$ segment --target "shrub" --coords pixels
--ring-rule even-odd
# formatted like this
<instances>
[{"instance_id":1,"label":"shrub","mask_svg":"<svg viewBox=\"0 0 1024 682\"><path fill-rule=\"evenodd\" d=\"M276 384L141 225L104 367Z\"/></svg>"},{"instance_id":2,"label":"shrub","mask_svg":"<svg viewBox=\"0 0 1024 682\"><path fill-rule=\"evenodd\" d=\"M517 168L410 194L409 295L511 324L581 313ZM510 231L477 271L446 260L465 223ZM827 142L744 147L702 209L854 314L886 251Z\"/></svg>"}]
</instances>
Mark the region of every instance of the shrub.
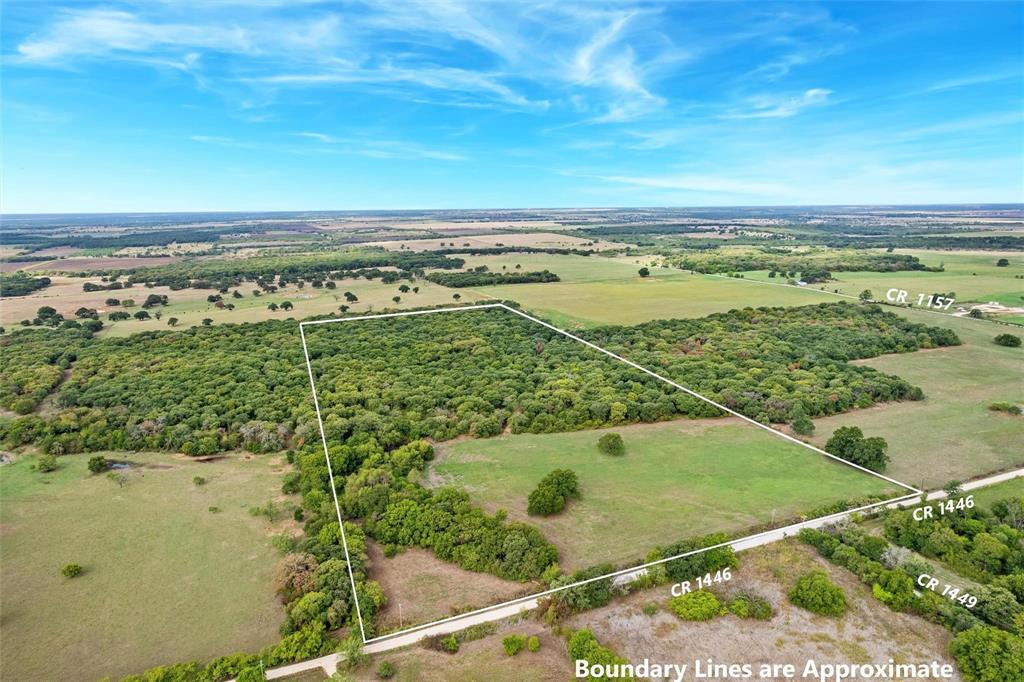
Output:
<instances>
[{"instance_id":1,"label":"shrub","mask_svg":"<svg viewBox=\"0 0 1024 682\"><path fill-rule=\"evenodd\" d=\"M63 575L68 578L73 578L79 576L83 572L83 568L79 565L74 563L69 563L63 567L62 572Z\"/></svg>"},{"instance_id":2,"label":"shrub","mask_svg":"<svg viewBox=\"0 0 1024 682\"><path fill-rule=\"evenodd\" d=\"M834 617L842 616L845 612L847 606L845 596L841 588L832 583L825 572L821 570L813 570L801 576L788 596L791 602L816 614Z\"/></svg>"},{"instance_id":3,"label":"shrub","mask_svg":"<svg viewBox=\"0 0 1024 682\"><path fill-rule=\"evenodd\" d=\"M376 674L379 679L389 679L394 676L395 672L394 667L389 661L383 660L379 665L377 669Z\"/></svg>"},{"instance_id":4,"label":"shrub","mask_svg":"<svg viewBox=\"0 0 1024 682\"><path fill-rule=\"evenodd\" d=\"M860 428L844 426L836 429L827 443L825 448L829 453L863 467L879 472L884 472L889 458L886 453L888 447L885 440L879 437L865 438Z\"/></svg>"},{"instance_id":5,"label":"shrub","mask_svg":"<svg viewBox=\"0 0 1024 682\"><path fill-rule=\"evenodd\" d=\"M607 433L600 437L597 444L599 451L606 455L617 456L621 456L625 454L625 449L622 437L617 433Z\"/></svg>"},{"instance_id":6,"label":"shrub","mask_svg":"<svg viewBox=\"0 0 1024 682\"><path fill-rule=\"evenodd\" d=\"M813 434L815 429L814 423L805 415L800 415L791 421L791 426L794 432L800 435L804 435L808 436Z\"/></svg>"},{"instance_id":7,"label":"shrub","mask_svg":"<svg viewBox=\"0 0 1024 682\"><path fill-rule=\"evenodd\" d=\"M719 600L713 593L703 590L699 590L672 598L669 602L669 607L679 618L689 621L706 621L723 614L725 610Z\"/></svg>"},{"instance_id":8,"label":"shrub","mask_svg":"<svg viewBox=\"0 0 1024 682\"><path fill-rule=\"evenodd\" d=\"M546 516L560 512L564 508L567 497L579 497L577 477L573 471L566 469L557 469L548 474L531 493L528 498L528 514Z\"/></svg>"},{"instance_id":9,"label":"shrub","mask_svg":"<svg viewBox=\"0 0 1024 682\"><path fill-rule=\"evenodd\" d=\"M46 473L54 471L58 468L57 459L55 455L49 454L39 455L36 466L36 469L40 472Z\"/></svg>"},{"instance_id":10,"label":"shrub","mask_svg":"<svg viewBox=\"0 0 1024 682\"><path fill-rule=\"evenodd\" d=\"M1021 337L1011 334L1001 334L994 337L994 342L998 345L1009 347L1019 347L1022 345L1022 341Z\"/></svg>"},{"instance_id":11,"label":"shrub","mask_svg":"<svg viewBox=\"0 0 1024 682\"><path fill-rule=\"evenodd\" d=\"M460 647L459 641L456 635L454 633L441 640L442 647L448 652L452 654L457 653Z\"/></svg>"},{"instance_id":12,"label":"shrub","mask_svg":"<svg viewBox=\"0 0 1024 682\"><path fill-rule=\"evenodd\" d=\"M508 656L513 656L519 653L526 645L526 636L518 634L514 634L503 638L502 645L505 652Z\"/></svg>"},{"instance_id":13,"label":"shrub","mask_svg":"<svg viewBox=\"0 0 1024 682\"><path fill-rule=\"evenodd\" d=\"M998 682L1004 680L1024 680L1024 639L991 626L976 626L957 635L950 644L949 649L965 679L971 682Z\"/></svg>"},{"instance_id":14,"label":"shrub","mask_svg":"<svg viewBox=\"0 0 1024 682\"><path fill-rule=\"evenodd\" d=\"M652 616L656 614L660 610L658 604L652 601L645 604L642 610L644 614L648 616Z\"/></svg>"},{"instance_id":15,"label":"shrub","mask_svg":"<svg viewBox=\"0 0 1024 682\"><path fill-rule=\"evenodd\" d=\"M528 651L532 653L538 651L540 647L540 642L538 637L534 635L535 636L530 636L527 642L527 647Z\"/></svg>"},{"instance_id":16,"label":"shrub","mask_svg":"<svg viewBox=\"0 0 1024 682\"><path fill-rule=\"evenodd\" d=\"M1001 411L1013 415L1018 415L1022 414L1022 410L1020 406L1010 402L996 402L988 405L988 409L992 411Z\"/></svg>"},{"instance_id":17,"label":"shrub","mask_svg":"<svg viewBox=\"0 0 1024 682\"><path fill-rule=\"evenodd\" d=\"M103 472L107 468L108 464L107 460L101 454L90 458L88 461L87 467L90 472L95 474Z\"/></svg>"},{"instance_id":18,"label":"shrub","mask_svg":"<svg viewBox=\"0 0 1024 682\"><path fill-rule=\"evenodd\" d=\"M193 476L193 481L194 485L198 486L202 486L206 483L206 479L203 477L199 476L195 476L194 478Z\"/></svg>"},{"instance_id":19,"label":"shrub","mask_svg":"<svg viewBox=\"0 0 1024 682\"><path fill-rule=\"evenodd\" d=\"M741 618L749 618L757 620L769 620L774 614L773 608L769 602L761 596L750 593L740 593L729 602L728 607L729 612Z\"/></svg>"}]
</instances>

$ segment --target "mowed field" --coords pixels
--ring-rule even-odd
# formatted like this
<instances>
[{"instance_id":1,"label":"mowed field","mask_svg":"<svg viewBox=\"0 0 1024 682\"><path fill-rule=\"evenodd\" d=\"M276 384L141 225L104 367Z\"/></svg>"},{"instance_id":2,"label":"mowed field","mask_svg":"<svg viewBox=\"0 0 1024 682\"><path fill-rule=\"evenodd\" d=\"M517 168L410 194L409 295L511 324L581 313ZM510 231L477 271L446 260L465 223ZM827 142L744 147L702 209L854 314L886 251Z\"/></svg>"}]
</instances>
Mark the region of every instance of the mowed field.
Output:
<instances>
[{"instance_id":1,"label":"mowed field","mask_svg":"<svg viewBox=\"0 0 1024 682\"><path fill-rule=\"evenodd\" d=\"M567 328L581 328L611 324L635 324L655 319L702 317L712 313L750 306L807 305L839 298L797 288L757 285L709 275L692 275L682 270L652 267L650 276L642 279L637 272L650 258L564 256L545 254L512 254L499 256L466 257L467 267L486 265L494 272L514 272L517 263L522 271L549 270L559 275L561 281L552 283L503 285L463 289L484 297L516 300L526 309Z\"/></svg>"},{"instance_id":2,"label":"mowed field","mask_svg":"<svg viewBox=\"0 0 1024 682\"><path fill-rule=\"evenodd\" d=\"M970 493L974 496L976 504L983 507L987 507L996 501L1007 498L1020 497L1024 497L1024 477L1019 477L1014 479L993 485L970 491Z\"/></svg>"},{"instance_id":3,"label":"mowed field","mask_svg":"<svg viewBox=\"0 0 1024 682\"><path fill-rule=\"evenodd\" d=\"M104 475L90 475L86 467L88 455L61 456L59 470L45 474L32 470L33 456L0 467L0 575L1 679L28 682L51 680L94 682L107 674L115 679L161 664L208 659L236 651L254 651L279 640L278 627L285 613L273 594L272 578L278 554L270 544L270 533L281 531L247 511L280 495L280 458L234 456L209 463L190 461L180 455L119 453L111 456L145 465L126 472L127 484L122 487ZM70 580L60 575L63 565L74 562L85 567L81 576ZM205 477L206 485L194 485L193 476Z\"/></svg>"},{"instance_id":4,"label":"mowed field","mask_svg":"<svg viewBox=\"0 0 1024 682\"><path fill-rule=\"evenodd\" d=\"M106 326L101 335L124 336L144 331L165 330L171 317L179 318L178 327L198 326L208 317L214 324L251 322L292 317L299 319L315 315L340 314L339 306L347 303L343 294L349 290L359 298L358 302L350 304L350 313L364 313L457 303L452 294L459 293L462 303L480 299L479 295L467 290L453 290L422 280L385 284L378 280L354 279L337 281L337 289L305 287L301 289L293 285L272 294L253 295L254 284L246 283L237 287L243 298L236 299L227 293L223 302L235 304L235 310L220 309L207 301L207 296L218 292L207 289L185 289L174 291L166 287L147 288L140 285L117 291L83 292L82 286L85 281L101 283L99 279L55 278L52 285L29 296L1 299L0 304L0 324L12 330L22 319L33 319L40 306L51 306L69 319L74 319L74 311L83 306L101 311L100 318ZM149 294L168 295L169 305L149 308L149 314L161 313L162 319L109 321L106 313L121 309L134 315ZM135 300L135 307L107 306L104 301L109 298ZM267 309L271 302L279 304L290 301L294 307L291 311ZM401 284L420 287L419 293L401 293L398 289ZM393 296L400 296L400 303L393 302Z\"/></svg>"},{"instance_id":5,"label":"mowed field","mask_svg":"<svg viewBox=\"0 0 1024 682\"><path fill-rule=\"evenodd\" d=\"M882 436L889 442L890 464L886 474L924 489L939 487L953 479L965 480L1014 466L1024 466L1024 417L988 410L986 406L995 401L1008 401L1024 404L1024 349L999 346L993 343L994 336L1009 331L1007 327L989 322L948 316L944 317L917 310L893 308L896 312L914 321L954 329L963 342L963 346L882 356L859 363L903 378L924 390L926 397L924 401L891 403L816 420L815 444L822 446L837 426L857 425L869 436Z\"/></svg>"},{"instance_id":6,"label":"mowed field","mask_svg":"<svg viewBox=\"0 0 1024 682\"><path fill-rule=\"evenodd\" d=\"M885 493L898 494L904 490L734 418L714 420L684 420L611 429L624 437L627 453L619 458L599 453L595 443L607 430L551 434L519 434L486 439L468 439L441 445L431 474L436 483L453 483L466 489L473 500L488 510L506 509L510 518L534 524L559 550L562 569L573 570L605 562L636 566L649 550L691 537L721 531L738 531L772 521L773 510L779 523L829 502ZM530 517L526 512L528 495L545 475L560 467L577 472L582 499L572 501L562 513L549 517Z\"/></svg>"}]
</instances>

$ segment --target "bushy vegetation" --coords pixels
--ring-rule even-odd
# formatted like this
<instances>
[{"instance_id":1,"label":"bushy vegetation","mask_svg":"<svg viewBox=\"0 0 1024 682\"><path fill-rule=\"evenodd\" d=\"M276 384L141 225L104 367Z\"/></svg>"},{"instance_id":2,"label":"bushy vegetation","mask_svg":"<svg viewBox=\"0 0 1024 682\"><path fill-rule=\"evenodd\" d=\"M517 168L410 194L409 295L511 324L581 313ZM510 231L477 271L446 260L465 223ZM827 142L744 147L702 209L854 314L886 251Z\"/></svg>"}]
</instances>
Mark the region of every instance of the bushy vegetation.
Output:
<instances>
[{"instance_id":1,"label":"bushy vegetation","mask_svg":"<svg viewBox=\"0 0 1024 682\"><path fill-rule=\"evenodd\" d=\"M768 600L761 596L750 592L742 592L733 597L729 602L727 606L729 613L741 618L747 618L757 620L770 620L774 614L774 610Z\"/></svg>"},{"instance_id":2,"label":"bushy vegetation","mask_svg":"<svg viewBox=\"0 0 1024 682\"><path fill-rule=\"evenodd\" d=\"M601 645L589 629L582 629L576 631L569 636L568 643L568 652L571 660L585 660L591 665L611 666L627 664L627 660L617 655L610 649ZM599 677L590 676L588 679L600 682L615 680L635 680L631 674L612 677L603 676Z\"/></svg>"},{"instance_id":3,"label":"bushy vegetation","mask_svg":"<svg viewBox=\"0 0 1024 682\"><path fill-rule=\"evenodd\" d=\"M694 621L706 621L729 612L726 608L713 593L705 590L700 590L673 597L669 602L669 607L681 620Z\"/></svg>"},{"instance_id":4,"label":"bushy vegetation","mask_svg":"<svg viewBox=\"0 0 1024 682\"><path fill-rule=\"evenodd\" d=\"M1012 415L1018 415L1022 414L1022 410L1020 406L1014 403L1004 401L1000 401L989 404L988 409L992 411L998 411L1005 412Z\"/></svg>"},{"instance_id":5,"label":"bushy vegetation","mask_svg":"<svg viewBox=\"0 0 1024 682\"><path fill-rule=\"evenodd\" d=\"M75 563L69 563L63 567L62 571L62 575L68 578L74 578L82 574L84 568L80 565Z\"/></svg>"},{"instance_id":6,"label":"bushy vegetation","mask_svg":"<svg viewBox=\"0 0 1024 682\"><path fill-rule=\"evenodd\" d=\"M530 493L528 500L528 514L533 515L547 516L558 513L563 510L568 499L579 497L578 481L575 473L567 469L559 469L553 471L543 478L535 490Z\"/></svg>"},{"instance_id":7,"label":"bushy vegetation","mask_svg":"<svg viewBox=\"0 0 1024 682\"><path fill-rule=\"evenodd\" d=\"M1020 347L1022 344L1022 340L1020 336L1006 333L998 335L994 338L994 342L998 345L1009 347Z\"/></svg>"},{"instance_id":8,"label":"bushy vegetation","mask_svg":"<svg viewBox=\"0 0 1024 682\"><path fill-rule=\"evenodd\" d=\"M50 278L46 277L34 277L22 272L6 273L0 272L0 298L9 297L25 296L49 286L51 282Z\"/></svg>"},{"instance_id":9,"label":"bushy vegetation","mask_svg":"<svg viewBox=\"0 0 1024 682\"><path fill-rule=\"evenodd\" d=\"M502 285L528 283L543 283L560 281L559 276L546 270L541 271L504 273L483 271L451 272L434 272L427 275L427 280L446 287L459 288L495 285Z\"/></svg>"},{"instance_id":10,"label":"bushy vegetation","mask_svg":"<svg viewBox=\"0 0 1024 682\"><path fill-rule=\"evenodd\" d=\"M880 437L865 438L859 427L844 426L837 429L827 443L825 448L829 453L858 465L879 473L884 472L889 459L886 453L888 446L885 440Z\"/></svg>"},{"instance_id":11,"label":"bushy vegetation","mask_svg":"<svg viewBox=\"0 0 1024 682\"><path fill-rule=\"evenodd\" d=\"M839 617L845 613L847 605L845 595L840 587L831 582L826 573L820 570L813 570L799 577L788 595L791 602L816 614L833 617Z\"/></svg>"},{"instance_id":12,"label":"bushy vegetation","mask_svg":"<svg viewBox=\"0 0 1024 682\"><path fill-rule=\"evenodd\" d=\"M512 634L502 639L502 645L505 653L509 656L514 656L520 652L526 645L526 636L519 634Z\"/></svg>"},{"instance_id":13,"label":"bushy vegetation","mask_svg":"<svg viewBox=\"0 0 1024 682\"><path fill-rule=\"evenodd\" d=\"M599 438L597 444L599 451L606 455L617 456L621 456L625 454L625 447L624 442L620 434L616 433L606 433Z\"/></svg>"},{"instance_id":14,"label":"bushy vegetation","mask_svg":"<svg viewBox=\"0 0 1024 682\"><path fill-rule=\"evenodd\" d=\"M950 644L950 652L956 660L959 670L967 682L1003 682L1009 680L1024 680L1024 638L989 626L977 626L957 634Z\"/></svg>"}]
</instances>

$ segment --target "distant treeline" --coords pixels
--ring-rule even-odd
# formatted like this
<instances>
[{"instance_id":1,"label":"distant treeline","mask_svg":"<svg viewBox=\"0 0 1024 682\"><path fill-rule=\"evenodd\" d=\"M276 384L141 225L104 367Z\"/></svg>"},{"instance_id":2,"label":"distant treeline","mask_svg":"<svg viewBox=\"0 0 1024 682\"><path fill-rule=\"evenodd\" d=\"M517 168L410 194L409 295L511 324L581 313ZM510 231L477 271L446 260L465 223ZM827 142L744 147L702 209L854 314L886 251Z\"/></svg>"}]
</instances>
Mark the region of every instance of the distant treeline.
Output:
<instances>
[{"instance_id":1,"label":"distant treeline","mask_svg":"<svg viewBox=\"0 0 1024 682\"><path fill-rule=\"evenodd\" d=\"M454 255L458 254L479 255L498 255L512 253L541 253L557 255L571 255L590 256L593 251L572 248L550 247L510 246L480 247L472 247L467 246L459 248L452 248L434 249L429 252L440 255Z\"/></svg>"},{"instance_id":2,"label":"distant treeline","mask_svg":"<svg viewBox=\"0 0 1024 682\"><path fill-rule=\"evenodd\" d=\"M5 236L7 243L30 245L32 251L55 247L94 248L114 248L163 246L173 243L216 242L224 234L240 231L238 227L211 229L177 229L159 230L111 235L97 235L87 234L57 237L53 237L29 231L18 231Z\"/></svg>"},{"instance_id":3,"label":"distant treeline","mask_svg":"<svg viewBox=\"0 0 1024 682\"><path fill-rule=\"evenodd\" d=\"M11 274L0 273L0 298L5 297L10 297L25 296L50 285L51 281L48 277L33 277L21 272L16 272Z\"/></svg>"},{"instance_id":4,"label":"distant treeline","mask_svg":"<svg viewBox=\"0 0 1024 682\"><path fill-rule=\"evenodd\" d=\"M355 250L329 253L264 256L242 259L188 259L170 264L130 269L113 269L79 274L85 276L126 277L127 281L134 283L150 283L180 289L189 287L219 289L240 284L244 281L271 280L277 275L286 281L336 279L358 276L370 278L384 277L394 280L422 274L425 269L457 269L463 267L464 259L446 257L431 252L417 253L390 252L382 250ZM379 268L396 268L389 271Z\"/></svg>"},{"instance_id":5,"label":"distant treeline","mask_svg":"<svg viewBox=\"0 0 1024 682\"><path fill-rule=\"evenodd\" d=\"M428 281L448 287L456 288L508 284L555 282L560 281L559 276L546 270L541 271L521 272L506 273L470 271L462 272L429 273L426 277Z\"/></svg>"},{"instance_id":6,"label":"distant treeline","mask_svg":"<svg viewBox=\"0 0 1024 682\"><path fill-rule=\"evenodd\" d=\"M678 268L713 274L760 270L771 270L790 272L872 271L877 272L915 271L940 272L941 268L925 266L916 256L901 254L871 252L853 249L838 251L819 250L808 253L779 253L780 249L764 249L759 252L737 253L707 251L700 253L678 253L667 257L667 264Z\"/></svg>"}]
</instances>

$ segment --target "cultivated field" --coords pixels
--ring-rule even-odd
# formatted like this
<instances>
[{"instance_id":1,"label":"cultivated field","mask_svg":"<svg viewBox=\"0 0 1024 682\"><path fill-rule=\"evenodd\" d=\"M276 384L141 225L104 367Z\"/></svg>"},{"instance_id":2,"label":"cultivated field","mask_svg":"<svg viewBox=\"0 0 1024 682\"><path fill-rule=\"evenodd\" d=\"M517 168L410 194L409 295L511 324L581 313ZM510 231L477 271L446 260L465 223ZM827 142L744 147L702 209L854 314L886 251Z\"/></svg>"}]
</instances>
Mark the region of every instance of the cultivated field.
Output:
<instances>
[{"instance_id":1,"label":"cultivated field","mask_svg":"<svg viewBox=\"0 0 1024 682\"><path fill-rule=\"evenodd\" d=\"M1024 466L1024 418L988 410L987 405L998 400L1024 403L1024 351L1020 348L1007 348L993 344L993 337L1008 330L1003 326L983 321L952 317L943 318L919 310L891 308L913 321L952 328L964 342L962 346L903 354L886 355L860 363L887 373L897 375L924 389L926 400L914 402L891 403L816 420L815 444L822 446L836 427L844 425L857 425L869 436L882 436L888 441L891 460L887 473L893 477L919 487L935 488L952 479L965 480L1013 466Z\"/></svg>"},{"instance_id":2,"label":"cultivated field","mask_svg":"<svg viewBox=\"0 0 1024 682\"><path fill-rule=\"evenodd\" d=\"M605 562L635 566L650 549L715 531L736 531L771 522L773 511L779 523L829 502L885 493L900 494L898 487L813 452L736 419L686 420L616 428L626 442L627 455L615 458L599 453L595 444L605 430L550 434L524 434L485 439L463 440L441 445L432 472L436 483L450 482L467 489L474 501L489 510L506 509L510 518L533 523L559 550L562 569L574 570ZM547 473L557 468L570 468L578 475L582 499L571 501L564 512L548 517L527 516L527 496Z\"/></svg>"},{"instance_id":3,"label":"cultivated field","mask_svg":"<svg viewBox=\"0 0 1024 682\"><path fill-rule=\"evenodd\" d=\"M274 529L265 519L253 517L248 510L279 496L282 467L275 456L236 456L204 464L169 454L109 454L141 465L126 472L124 487L102 475L90 475L86 468L87 455L62 455L59 470L46 474L31 470L34 459L28 455L0 468L0 555L2 559L2 648L0 678L7 680L56 680L92 682L106 675L116 678L158 665L195 659L206 660L238 650L253 651L276 642L283 613L271 586L277 554L269 542ZM63 565L74 562L85 567L81 576L70 580L60 575ZM203 476L208 483L196 486L194 476Z\"/></svg>"},{"instance_id":4,"label":"cultivated field","mask_svg":"<svg viewBox=\"0 0 1024 682\"><path fill-rule=\"evenodd\" d=\"M793 663L800 674L806 661L857 663L884 663L891 657L902 663L953 663L947 652L949 632L914 615L897 613L874 598L869 587L864 586L849 572L825 562L811 549L792 539L739 554L740 565L722 594L749 590L766 598L775 607L775 616L769 621L742 620L732 615L718 617L708 622L684 622L664 609L670 593L667 588L641 591L606 608L586 612L572 618L568 624L573 628L589 627L600 641L631 661L686 662L710 658L719 663L749 663L755 666L765 663ZM846 595L848 611L841 619L819 616L790 604L786 595L799 575L814 568L825 570ZM662 608L652 616L644 615L642 607L652 601Z\"/></svg>"},{"instance_id":5,"label":"cultivated field","mask_svg":"<svg viewBox=\"0 0 1024 682\"><path fill-rule=\"evenodd\" d=\"M599 240L592 240L569 235L546 232L534 232L477 234L469 236L447 236L440 238L411 239L368 242L366 246L378 246L391 250L423 251L462 247L489 248L504 246L517 246L595 250L621 248L621 244Z\"/></svg>"}]
</instances>

